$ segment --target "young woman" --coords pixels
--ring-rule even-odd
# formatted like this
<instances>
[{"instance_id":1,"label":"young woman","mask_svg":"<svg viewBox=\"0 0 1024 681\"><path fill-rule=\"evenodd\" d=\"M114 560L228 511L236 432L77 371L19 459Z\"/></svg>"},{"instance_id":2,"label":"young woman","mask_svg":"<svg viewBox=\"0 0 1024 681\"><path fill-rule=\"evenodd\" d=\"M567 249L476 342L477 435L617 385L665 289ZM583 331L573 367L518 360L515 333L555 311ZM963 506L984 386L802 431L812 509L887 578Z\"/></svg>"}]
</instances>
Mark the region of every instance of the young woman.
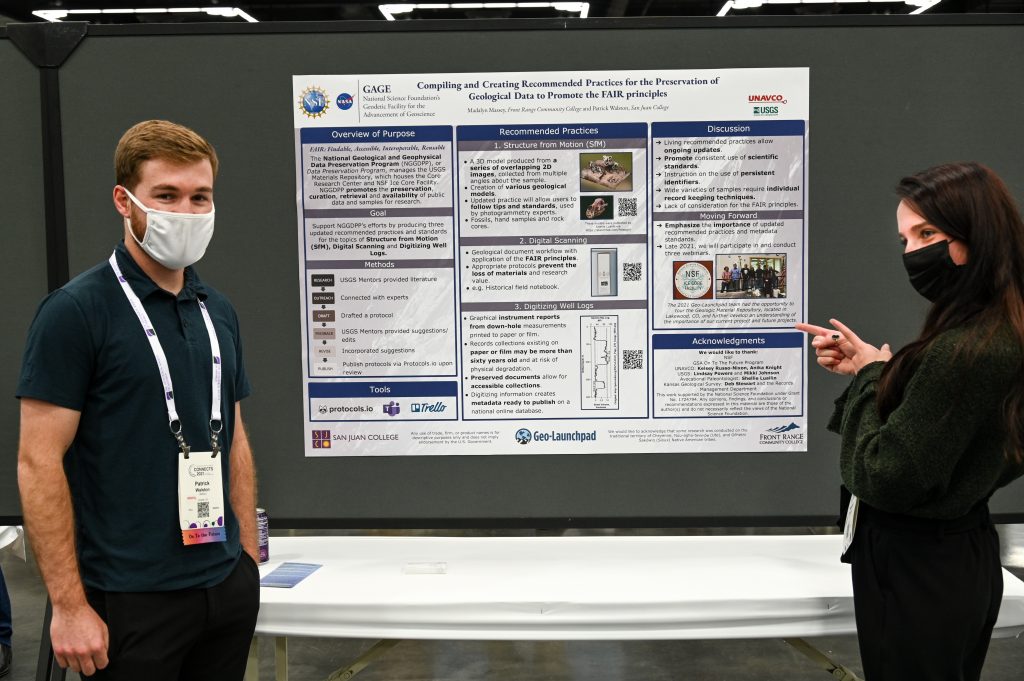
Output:
<instances>
[{"instance_id":1,"label":"young woman","mask_svg":"<svg viewBox=\"0 0 1024 681\"><path fill-rule=\"evenodd\" d=\"M932 303L919 338L896 353L866 343L839 321L830 319L833 329L798 323L797 328L811 334L819 365L854 379L838 401L828 428L842 435L840 463L844 484L853 495L846 524L856 528L842 560L851 564L859 642L866 681L901 681L908 679L967 681L979 679L1003 592L998 539L989 518L987 501L994 491L1024 473L1024 222L1006 186L993 171L975 162L941 165L903 179L898 186L897 224L910 284Z\"/></svg>"}]
</instances>

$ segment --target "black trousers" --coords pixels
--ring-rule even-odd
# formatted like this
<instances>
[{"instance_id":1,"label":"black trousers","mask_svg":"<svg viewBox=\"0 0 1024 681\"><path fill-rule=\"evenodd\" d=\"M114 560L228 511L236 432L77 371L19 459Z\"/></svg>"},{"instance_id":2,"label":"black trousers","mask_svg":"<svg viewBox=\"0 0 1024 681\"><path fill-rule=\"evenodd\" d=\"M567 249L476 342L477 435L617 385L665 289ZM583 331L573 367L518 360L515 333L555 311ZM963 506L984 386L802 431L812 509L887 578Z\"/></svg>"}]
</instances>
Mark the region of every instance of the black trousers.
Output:
<instances>
[{"instance_id":1,"label":"black trousers","mask_svg":"<svg viewBox=\"0 0 1024 681\"><path fill-rule=\"evenodd\" d=\"M124 593L90 591L86 594L90 604L107 624L109 632L109 666L89 678L106 681L241 681L244 676L250 642L253 635L259 607L259 573L254 561L244 551L233 571L221 584L205 589L188 589L168 592Z\"/></svg>"},{"instance_id":2,"label":"black trousers","mask_svg":"<svg viewBox=\"0 0 1024 681\"><path fill-rule=\"evenodd\" d=\"M975 681L979 679L1002 598L1003 585L997 534L989 519L987 505L977 507L965 517L950 521L934 521L889 514L861 504L855 539L844 560L851 563L856 620L860 650L866 681Z\"/></svg>"}]
</instances>

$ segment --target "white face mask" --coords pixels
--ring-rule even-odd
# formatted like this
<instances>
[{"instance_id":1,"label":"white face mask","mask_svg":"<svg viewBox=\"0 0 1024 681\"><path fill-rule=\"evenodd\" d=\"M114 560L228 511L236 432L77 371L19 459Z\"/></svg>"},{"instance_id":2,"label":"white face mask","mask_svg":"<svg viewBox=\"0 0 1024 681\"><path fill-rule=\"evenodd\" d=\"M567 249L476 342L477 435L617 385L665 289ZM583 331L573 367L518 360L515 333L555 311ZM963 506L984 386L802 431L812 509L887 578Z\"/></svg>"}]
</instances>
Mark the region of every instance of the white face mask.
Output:
<instances>
[{"instance_id":1,"label":"white face mask","mask_svg":"<svg viewBox=\"0 0 1024 681\"><path fill-rule=\"evenodd\" d=\"M143 250L164 267L173 270L179 270L193 264L203 257L214 232L214 211L198 214L163 211L146 207L129 191L123 188L127 195L147 216L147 229L143 240L139 241L131 227L129 217L124 218L132 236Z\"/></svg>"}]
</instances>

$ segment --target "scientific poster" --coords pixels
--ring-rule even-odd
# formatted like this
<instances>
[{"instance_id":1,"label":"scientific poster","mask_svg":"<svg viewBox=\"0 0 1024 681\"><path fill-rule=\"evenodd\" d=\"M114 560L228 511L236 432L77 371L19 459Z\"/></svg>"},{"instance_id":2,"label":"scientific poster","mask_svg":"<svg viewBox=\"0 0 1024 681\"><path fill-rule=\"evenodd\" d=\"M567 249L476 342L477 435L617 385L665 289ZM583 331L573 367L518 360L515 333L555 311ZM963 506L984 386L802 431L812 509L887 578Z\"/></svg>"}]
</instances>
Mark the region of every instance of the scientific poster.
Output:
<instances>
[{"instance_id":1,"label":"scientific poster","mask_svg":"<svg viewBox=\"0 0 1024 681\"><path fill-rule=\"evenodd\" d=\"M293 89L306 455L310 456L806 451L805 342L792 325L806 317L809 74L807 68L705 70L294 76Z\"/></svg>"}]
</instances>

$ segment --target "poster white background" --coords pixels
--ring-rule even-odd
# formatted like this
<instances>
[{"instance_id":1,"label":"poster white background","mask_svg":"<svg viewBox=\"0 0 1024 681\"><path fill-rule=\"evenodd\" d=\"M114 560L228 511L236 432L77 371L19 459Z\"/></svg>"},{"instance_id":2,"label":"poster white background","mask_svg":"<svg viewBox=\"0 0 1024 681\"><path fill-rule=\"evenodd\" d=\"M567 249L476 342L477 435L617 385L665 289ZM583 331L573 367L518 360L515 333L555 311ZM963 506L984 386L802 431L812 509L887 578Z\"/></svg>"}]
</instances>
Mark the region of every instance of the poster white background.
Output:
<instances>
[{"instance_id":1,"label":"poster white background","mask_svg":"<svg viewBox=\"0 0 1024 681\"><path fill-rule=\"evenodd\" d=\"M305 75L293 77L306 454L312 456L806 450L805 343L792 325L806 316L808 70L795 69L387 75Z\"/></svg>"}]
</instances>

